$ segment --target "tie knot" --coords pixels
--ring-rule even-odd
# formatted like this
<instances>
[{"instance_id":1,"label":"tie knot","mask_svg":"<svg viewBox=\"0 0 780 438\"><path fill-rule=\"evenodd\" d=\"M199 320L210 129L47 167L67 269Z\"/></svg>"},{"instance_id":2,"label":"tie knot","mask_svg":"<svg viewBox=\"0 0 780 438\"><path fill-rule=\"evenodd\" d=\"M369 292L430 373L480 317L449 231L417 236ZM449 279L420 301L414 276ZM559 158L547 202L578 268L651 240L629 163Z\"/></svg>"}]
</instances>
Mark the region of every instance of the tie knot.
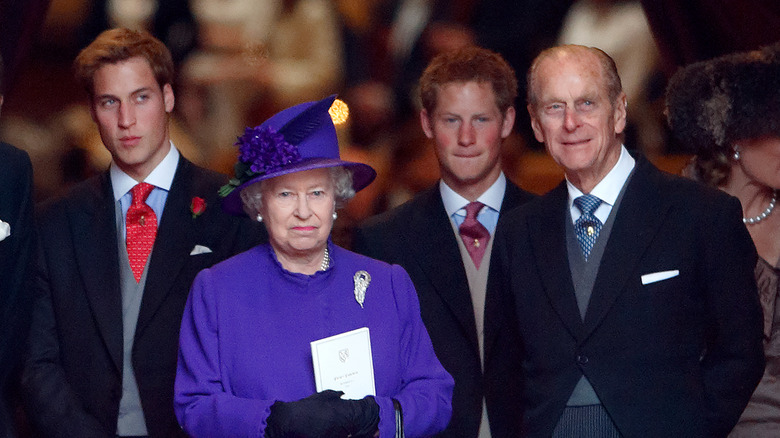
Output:
<instances>
[{"instance_id":1,"label":"tie knot","mask_svg":"<svg viewBox=\"0 0 780 438\"><path fill-rule=\"evenodd\" d=\"M573 202L576 207L581 211L583 215L592 215L602 202L602 200L595 196L590 194L575 198Z\"/></svg>"},{"instance_id":2,"label":"tie knot","mask_svg":"<svg viewBox=\"0 0 780 438\"><path fill-rule=\"evenodd\" d=\"M132 201L132 205L138 205L144 203L153 189L154 189L154 186L148 183L143 182L136 185L131 189Z\"/></svg>"},{"instance_id":3,"label":"tie knot","mask_svg":"<svg viewBox=\"0 0 780 438\"><path fill-rule=\"evenodd\" d=\"M465 206L466 214L466 219L476 219L478 213L484 206L484 204L480 202L475 201L471 202Z\"/></svg>"},{"instance_id":4,"label":"tie knot","mask_svg":"<svg viewBox=\"0 0 780 438\"><path fill-rule=\"evenodd\" d=\"M459 232L468 253L473 261L476 268L479 269L483 258L490 235L489 231L476 218L477 214L485 205L479 202L471 202L465 207L466 211L466 217L459 227Z\"/></svg>"}]
</instances>

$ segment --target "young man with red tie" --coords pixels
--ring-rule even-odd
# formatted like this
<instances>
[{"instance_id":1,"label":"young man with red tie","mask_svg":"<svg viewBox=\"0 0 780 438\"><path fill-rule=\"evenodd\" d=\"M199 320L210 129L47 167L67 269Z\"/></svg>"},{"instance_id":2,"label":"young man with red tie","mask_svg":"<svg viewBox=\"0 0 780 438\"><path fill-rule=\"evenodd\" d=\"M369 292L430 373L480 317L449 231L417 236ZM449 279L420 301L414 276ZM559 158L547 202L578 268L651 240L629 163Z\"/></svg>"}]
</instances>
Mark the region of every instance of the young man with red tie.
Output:
<instances>
[{"instance_id":1,"label":"young man with red tie","mask_svg":"<svg viewBox=\"0 0 780 438\"><path fill-rule=\"evenodd\" d=\"M110 167L100 175L86 181L41 208L39 229L41 246L34 290L36 295L22 383L28 417L43 437L164 437L183 436L173 412L173 383L176 369L180 320L191 284L196 272L258 243L261 231L249 221L225 215L218 204L217 191L226 178L198 167L182 156L170 139L168 124L174 106L173 67L169 50L149 33L114 28L101 34L79 54L75 62L76 75L88 92L90 111L112 160Z\"/></svg>"}]
</instances>

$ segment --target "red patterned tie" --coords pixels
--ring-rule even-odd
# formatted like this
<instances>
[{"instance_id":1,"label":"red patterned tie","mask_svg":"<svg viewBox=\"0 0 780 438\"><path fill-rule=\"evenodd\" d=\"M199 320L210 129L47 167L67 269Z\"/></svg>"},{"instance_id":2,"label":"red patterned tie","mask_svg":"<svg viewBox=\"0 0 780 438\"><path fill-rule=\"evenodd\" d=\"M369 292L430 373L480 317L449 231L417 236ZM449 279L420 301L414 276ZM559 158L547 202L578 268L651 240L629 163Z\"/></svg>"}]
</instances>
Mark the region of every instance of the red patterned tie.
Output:
<instances>
[{"instance_id":1,"label":"red patterned tie","mask_svg":"<svg viewBox=\"0 0 780 438\"><path fill-rule=\"evenodd\" d=\"M463 223L459 226L459 231L465 246L475 265L479 269L490 235L488 231L477 219L477 214L485 205L479 202L471 202L465 207L466 211L466 217Z\"/></svg>"},{"instance_id":2,"label":"red patterned tie","mask_svg":"<svg viewBox=\"0 0 780 438\"><path fill-rule=\"evenodd\" d=\"M126 243L130 265L134 275L136 282L140 281L146 262L153 246L156 235L157 221L156 215L150 206L145 203L146 199L154 188L153 185L146 183L139 183L131 189L132 197L132 203L128 210L126 217L126 233L127 231Z\"/></svg>"}]
</instances>

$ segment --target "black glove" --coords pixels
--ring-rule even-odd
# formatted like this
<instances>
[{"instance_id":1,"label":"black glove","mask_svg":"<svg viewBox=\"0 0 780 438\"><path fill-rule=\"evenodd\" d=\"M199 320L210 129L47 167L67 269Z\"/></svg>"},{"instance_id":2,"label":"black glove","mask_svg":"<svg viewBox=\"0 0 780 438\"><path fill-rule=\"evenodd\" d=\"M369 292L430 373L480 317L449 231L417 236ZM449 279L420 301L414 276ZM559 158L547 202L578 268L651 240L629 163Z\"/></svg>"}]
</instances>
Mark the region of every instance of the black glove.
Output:
<instances>
[{"instance_id":1,"label":"black glove","mask_svg":"<svg viewBox=\"0 0 780 438\"><path fill-rule=\"evenodd\" d=\"M351 419L350 432L353 438L373 437L377 429L379 421L379 407L375 400L371 395L359 400L342 400L349 406L350 412L349 418Z\"/></svg>"},{"instance_id":2,"label":"black glove","mask_svg":"<svg viewBox=\"0 0 780 438\"><path fill-rule=\"evenodd\" d=\"M269 438L285 438L289 437L302 438L343 438L348 436L354 428L352 424L352 417L354 409L350 401L341 399L342 391L326 390L294 402L285 402L277 401L271 407L271 412L267 420L265 436Z\"/></svg>"},{"instance_id":3,"label":"black glove","mask_svg":"<svg viewBox=\"0 0 780 438\"><path fill-rule=\"evenodd\" d=\"M357 438L364 437L373 437L379 422L379 407L373 397L366 397L360 400L344 400L340 398L343 392L327 390L294 402L285 402L277 401L271 407L271 412L267 420L265 436L269 438L283 438L287 437L306 438L344 438L350 436Z\"/></svg>"}]
</instances>

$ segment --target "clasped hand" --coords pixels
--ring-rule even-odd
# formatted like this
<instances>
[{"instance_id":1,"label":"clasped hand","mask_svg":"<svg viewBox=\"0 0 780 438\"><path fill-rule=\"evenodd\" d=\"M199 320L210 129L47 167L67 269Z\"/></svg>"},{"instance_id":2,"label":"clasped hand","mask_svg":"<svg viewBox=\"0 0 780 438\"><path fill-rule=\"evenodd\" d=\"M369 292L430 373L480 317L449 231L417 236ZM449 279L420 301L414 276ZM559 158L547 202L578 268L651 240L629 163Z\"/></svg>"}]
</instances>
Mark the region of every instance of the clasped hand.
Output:
<instances>
[{"instance_id":1,"label":"clasped hand","mask_svg":"<svg viewBox=\"0 0 780 438\"><path fill-rule=\"evenodd\" d=\"M378 425L379 419L379 408L374 398L370 396L359 400L342 400L343 391L325 390L300 400L292 402L285 402L277 401L271 407L271 412L268 418L265 436L269 438L320 438L373 437Z\"/></svg>"}]
</instances>

